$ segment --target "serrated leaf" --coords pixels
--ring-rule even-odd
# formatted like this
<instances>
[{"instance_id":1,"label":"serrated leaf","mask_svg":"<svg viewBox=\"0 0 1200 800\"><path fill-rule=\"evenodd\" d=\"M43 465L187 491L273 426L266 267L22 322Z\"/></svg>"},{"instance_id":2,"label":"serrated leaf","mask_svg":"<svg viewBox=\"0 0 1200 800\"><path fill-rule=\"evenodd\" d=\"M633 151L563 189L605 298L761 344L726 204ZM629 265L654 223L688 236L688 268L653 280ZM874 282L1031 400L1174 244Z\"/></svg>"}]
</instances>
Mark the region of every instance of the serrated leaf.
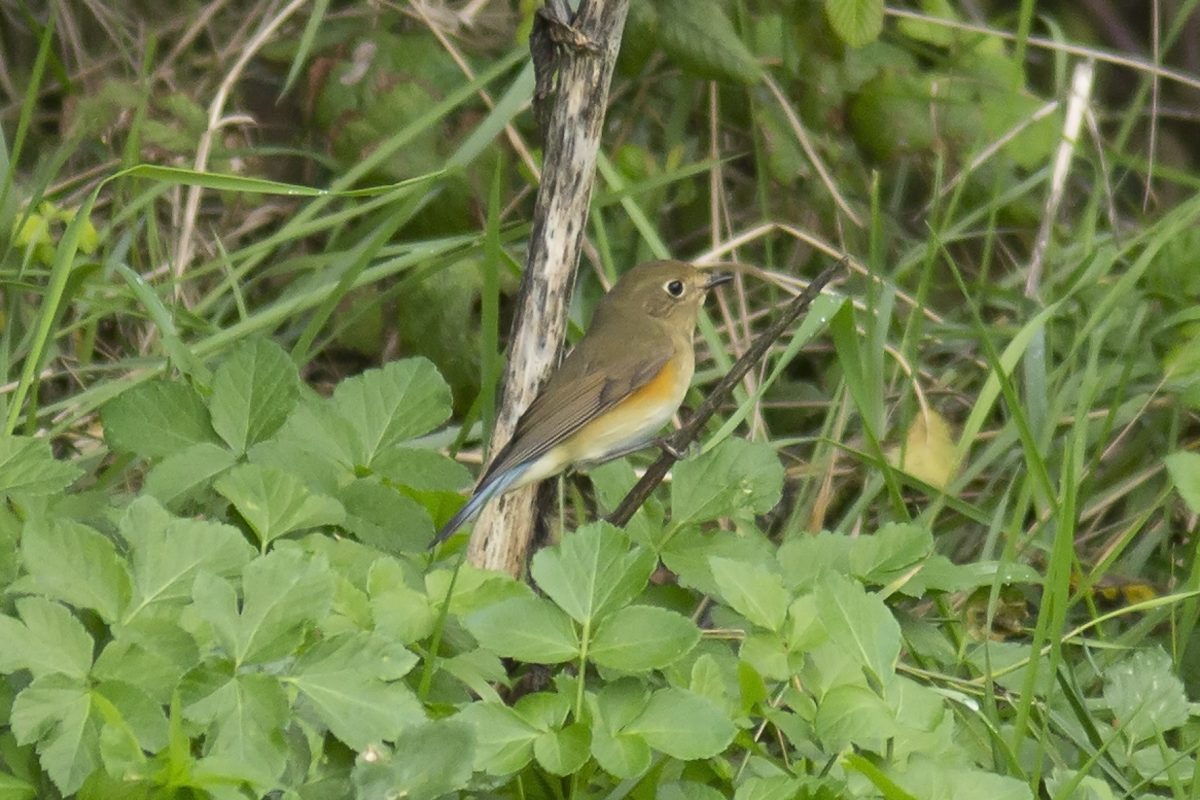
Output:
<instances>
[{"instance_id":1,"label":"serrated leaf","mask_svg":"<svg viewBox=\"0 0 1200 800\"><path fill-rule=\"evenodd\" d=\"M878 596L867 593L859 583L840 575L831 574L820 580L814 593L820 620L831 642L850 658L868 671L881 686L886 686L895 674L895 666L901 649L901 635L899 626L891 612Z\"/></svg>"},{"instance_id":2,"label":"serrated leaf","mask_svg":"<svg viewBox=\"0 0 1200 800\"><path fill-rule=\"evenodd\" d=\"M784 623L790 599L779 575L755 563L750 563L714 556L709 559L710 569L720 591L720 597L732 608L753 623L773 631L779 631Z\"/></svg>"},{"instance_id":3,"label":"serrated leaf","mask_svg":"<svg viewBox=\"0 0 1200 800\"><path fill-rule=\"evenodd\" d=\"M731 438L724 441L711 451L693 459L683 461L676 466L671 487L672 525L696 524L743 511L764 513L774 507L781 497L784 473L775 451L768 444Z\"/></svg>"},{"instance_id":4,"label":"serrated leaf","mask_svg":"<svg viewBox=\"0 0 1200 800\"><path fill-rule=\"evenodd\" d=\"M671 687L656 691L640 714L623 731L638 735L654 749L681 760L690 760L712 757L728 746L737 730L730 719L707 699L683 689Z\"/></svg>"},{"instance_id":5,"label":"serrated leaf","mask_svg":"<svg viewBox=\"0 0 1200 800\"><path fill-rule=\"evenodd\" d=\"M368 634L354 634L321 641L300 656L282 680L296 688L312 707L320 719L337 738L358 751L381 741L395 739L405 727L425 721L425 716L421 705L411 690L399 681L417 661L416 656L404 648Z\"/></svg>"},{"instance_id":6,"label":"serrated leaf","mask_svg":"<svg viewBox=\"0 0 1200 800\"><path fill-rule=\"evenodd\" d=\"M435 451L398 446L392 446L381 450L371 464L372 470L392 483L422 491L457 491L469 485L472 481L471 474L464 465Z\"/></svg>"},{"instance_id":7,"label":"serrated leaf","mask_svg":"<svg viewBox=\"0 0 1200 800\"><path fill-rule=\"evenodd\" d=\"M754 56L742 41L721 6L713 0L655 0L658 12L657 38L664 51L685 70L702 78L746 85L757 83L762 70Z\"/></svg>"},{"instance_id":8,"label":"serrated leaf","mask_svg":"<svg viewBox=\"0 0 1200 800\"><path fill-rule=\"evenodd\" d=\"M578 636L569 617L549 601L534 596L523 596L507 599L485 607L467 616L464 621L468 629L481 645L500 656L514 658L522 662L550 664L563 662L577 657L579 650Z\"/></svg>"},{"instance_id":9,"label":"serrated leaf","mask_svg":"<svg viewBox=\"0 0 1200 800\"><path fill-rule=\"evenodd\" d=\"M352 424L357 434L357 465L370 466L379 453L388 448L433 430L448 419L452 410L450 389L431 362L423 358L412 358L390 363L381 369L370 370L341 382L335 390L332 400L334 409Z\"/></svg>"},{"instance_id":10,"label":"serrated leaf","mask_svg":"<svg viewBox=\"0 0 1200 800\"><path fill-rule=\"evenodd\" d=\"M392 796L397 787L403 787L404 800L433 800L465 787L472 776L474 741L473 728L458 719L446 719L427 723L410 728L395 741L395 755L385 759L358 757L351 777L359 798L382 798Z\"/></svg>"},{"instance_id":11,"label":"serrated leaf","mask_svg":"<svg viewBox=\"0 0 1200 800\"><path fill-rule=\"evenodd\" d=\"M1115 723L1134 744L1182 726L1189 720L1190 708L1182 682L1176 674L1171 658L1159 648L1137 652L1104 671L1103 697L1115 718Z\"/></svg>"},{"instance_id":12,"label":"serrated leaf","mask_svg":"<svg viewBox=\"0 0 1200 800\"><path fill-rule=\"evenodd\" d=\"M640 672L663 668L689 653L700 640L700 631L690 619L675 612L655 607L634 605L621 608L601 621L588 647L588 658L603 667L630 672Z\"/></svg>"},{"instance_id":13,"label":"serrated leaf","mask_svg":"<svg viewBox=\"0 0 1200 800\"><path fill-rule=\"evenodd\" d=\"M302 639L306 630L316 625L329 611L335 587L333 574L324 558L314 558L292 549L277 549L250 563L243 571L242 581L244 596L239 613L236 593L228 582L206 573L198 574L193 590L193 609L212 625L218 639L238 664L271 661L291 653Z\"/></svg>"},{"instance_id":14,"label":"serrated leaf","mask_svg":"<svg viewBox=\"0 0 1200 800\"><path fill-rule=\"evenodd\" d=\"M15 605L21 621L0 614L0 673L10 673L20 669L28 669L36 679L44 675L63 674L79 680L86 678L92 665L94 643L81 623L64 606L37 596L20 598Z\"/></svg>"},{"instance_id":15,"label":"serrated leaf","mask_svg":"<svg viewBox=\"0 0 1200 800\"><path fill-rule=\"evenodd\" d=\"M540 588L561 608L581 623L598 619L627 604L643 590L657 564L653 554L643 548L631 545L619 529L605 522L595 522L565 537L559 545L540 550L533 558L530 573Z\"/></svg>"},{"instance_id":16,"label":"serrated leaf","mask_svg":"<svg viewBox=\"0 0 1200 800\"><path fill-rule=\"evenodd\" d=\"M255 464L246 464L235 468L214 481L215 490L230 501L253 530L264 550L271 541L289 533L310 528L341 523L345 517L345 510L337 500L329 496L311 493L301 480L293 475L276 468Z\"/></svg>"},{"instance_id":17,"label":"serrated leaf","mask_svg":"<svg viewBox=\"0 0 1200 800\"><path fill-rule=\"evenodd\" d=\"M74 793L99 766L99 726L94 718L91 693L82 683L63 675L50 675L35 680L18 694L13 704L10 722L18 744L26 745L36 742L41 765L64 796Z\"/></svg>"},{"instance_id":18,"label":"serrated leaf","mask_svg":"<svg viewBox=\"0 0 1200 800\"><path fill-rule=\"evenodd\" d=\"M866 687L854 685L841 685L830 689L820 701L814 723L814 729L823 744L831 751L838 751L852 744L879 752L889 738L895 735L897 728L891 710L879 696Z\"/></svg>"},{"instance_id":19,"label":"serrated leaf","mask_svg":"<svg viewBox=\"0 0 1200 800\"><path fill-rule=\"evenodd\" d=\"M93 676L102 680L122 680L132 675L137 676L138 686L162 705L168 704L175 689L184 674L199 664L200 654L194 638L174 621L156 619L151 615L142 615L120 627L115 639L105 644L92 669Z\"/></svg>"},{"instance_id":20,"label":"serrated leaf","mask_svg":"<svg viewBox=\"0 0 1200 800\"><path fill-rule=\"evenodd\" d=\"M494 775L507 775L521 770L533 757L533 744L540 733L512 709L498 702L479 702L470 704L454 718L468 723L474 729L475 747L474 769Z\"/></svg>"},{"instance_id":21,"label":"serrated leaf","mask_svg":"<svg viewBox=\"0 0 1200 800\"><path fill-rule=\"evenodd\" d=\"M1177 452L1167 456L1164 460L1172 482L1192 514L1200 514L1200 453L1184 452Z\"/></svg>"},{"instance_id":22,"label":"serrated leaf","mask_svg":"<svg viewBox=\"0 0 1200 800\"><path fill-rule=\"evenodd\" d=\"M239 530L228 525L202 520L176 518L167 512L152 498L143 496L130 505L122 518L119 531L130 547L134 597L123 621L127 624L142 611L158 603L182 603L191 599L192 586L197 573L201 571L224 577L236 575L254 556L254 551Z\"/></svg>"},{"instance_id":23,"label":"serrated leaf","mask_svg":"<svg viewBox=\"0 0 1200 800\"><path fill-rule=\"evenodd\" d=\"M124 563L109 540L95 530L79 523L61 520L33 520L26 524L21 541L21 560L28 575L14 584L14 588L42 594L74 606L94 610L107 622L116 622L129 600L131 591L129 574Z\"/></svg>"},{"instance_id":24,"label":"serrated leaf","mask_svg":"<svg viewBox=\"0 0 1200 800\"><path fill-rule=\"evenodd\" d=\"M237 765L236 772L249 778L264 791L282 774L286 764L287 748L282 734L290 712L287 695L277 679L266 674L237 674L228 676L213 675L210 680L192 682L190 686L201 686L184 708L188 718L209 726L206 735L209 755L230 761Z\"/></svg>"},{"instance_id":25,"label":"serrated leaf","mask_svg":"<svg viewBox=\"0 0 1200 800\"><path fill-rule=\"evenodd\" d=\"M341 525L360 541L384 552L396 554L423 552L432 539L434 532L433 522L425 508L396 489L382 484L376 479L359 479L342 488L337 495L347 514Z\"/></svg>"},{"instance_id":26,"label":"serrated leaf","mask_svg":"<svg viewBox=\"0 0 1200 800\"><path fill-rule=\"evenodd\" d=\"M884 0L825 0L826 15L832 29L849 47L860 47L875 40L882 30L884 14Z\"/></svg>"},{"instance_id":27,"label":"serrated leaf","mask_svg":"<svg viewBox=\"0 0 1200 800\"><path fill-rule=\"evenodd\" d=\"M165 457L198 443L219 444L220 440L211 424L208 409L200 395L189 385L179 382L159 380L135 385L102 407L101 416L106 439L111 447L149 458Z\"/></svg>"},{"instance_id":28,"label":"serrated leaf","mask_svg":"<svg viewBox=\"0 0 1200 800\"><path fill-rule=\"evenodd\" d=\"M299 378L296 368L284 350L269 340L256 338L246 340L234 348L227 358L214 372L210 405L212 427L236 453L243 453L251 446L269 438L278 431L295 405L299 392Z\"/></svg>"},{"instance_id":29,"label":"serrated leaf","mask_svg":"<svg viewBox=\"0 0 1200 800\"><path fill-rule=\"evenodd\" d=\"M41 438L5 435L0 437L0 497L15 494L42 495L52 494L68 487L83 471L72 464L56 460L51 452L49 440Z\"/></svg>"},{"instance_id":30,"label":"serrated leaf","mask_svg":"<svg viewBox=\"0 0 1200 800\"><path fill-rule=\"evenodd\" d=\"M229 450L216 444L199 443L167 457L153 467L147 474L144 485L145 493L157 499L165 506L174 508L208 486L212 479L235 464L238 458Z\"/></svg>"}]
</instances>

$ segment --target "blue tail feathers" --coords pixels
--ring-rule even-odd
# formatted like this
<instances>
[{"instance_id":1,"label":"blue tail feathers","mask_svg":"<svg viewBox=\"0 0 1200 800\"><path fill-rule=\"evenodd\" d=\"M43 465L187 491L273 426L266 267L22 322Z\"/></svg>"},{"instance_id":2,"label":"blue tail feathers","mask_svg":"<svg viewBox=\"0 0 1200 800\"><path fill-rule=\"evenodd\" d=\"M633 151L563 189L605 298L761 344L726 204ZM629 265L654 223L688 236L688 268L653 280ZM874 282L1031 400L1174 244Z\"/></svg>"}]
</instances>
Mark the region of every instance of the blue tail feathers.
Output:
<instances>
[{"instance_id":1,"label":"blue tail feathers","mask_svg":"<svg viewBox=\"0 0 1200 800\"><path fill-rule=\"evenodd\" d=\"M468 501L438 532L428 547L433 548L448 538L464 524L478 513L481 508L491 499L504 493L528 468L528 463L513 468L498 476L484 485L478 487Z\"/></svg>"}]
</instances>

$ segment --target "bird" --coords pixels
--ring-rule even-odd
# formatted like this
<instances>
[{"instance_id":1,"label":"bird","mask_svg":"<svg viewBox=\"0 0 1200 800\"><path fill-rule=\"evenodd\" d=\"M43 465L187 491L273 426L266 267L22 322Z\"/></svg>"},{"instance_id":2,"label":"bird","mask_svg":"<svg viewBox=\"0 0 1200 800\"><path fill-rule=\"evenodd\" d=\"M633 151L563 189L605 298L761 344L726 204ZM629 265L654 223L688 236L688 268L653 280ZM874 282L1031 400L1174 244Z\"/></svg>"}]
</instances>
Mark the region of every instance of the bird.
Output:
<instances>
[{"instance_id":1,"label":"bird","mask_svg":"<svg viewBox=\"0 0 1200 800\"><path fill-rule=\"evenodd\" d=\"M698 313L709 290L732 279L731 274L707 271L681 261L663 260L644 263L627 270L598 304L588 330L519 418L512 436L484 469L469 499L432 539L431 548L447 539L494 497L558 474L572 466L585 468L639 450L652 441L681 405L693 377L695 362L693 339Z\"/></svg>"}]
</instances>

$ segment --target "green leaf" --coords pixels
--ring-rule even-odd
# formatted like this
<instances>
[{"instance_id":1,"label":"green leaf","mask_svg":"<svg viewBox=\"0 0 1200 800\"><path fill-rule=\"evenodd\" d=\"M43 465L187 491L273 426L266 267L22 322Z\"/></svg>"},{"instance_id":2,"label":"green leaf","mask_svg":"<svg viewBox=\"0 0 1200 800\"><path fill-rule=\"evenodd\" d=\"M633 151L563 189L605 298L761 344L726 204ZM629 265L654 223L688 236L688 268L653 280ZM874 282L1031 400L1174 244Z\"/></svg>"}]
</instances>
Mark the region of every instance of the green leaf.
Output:
<instances>
[{"instance_id":1,"label":"green leaf","mask_svg":"<svg viewBox=\"0 0 1200 800\"><path fill-rule=\"evenodd\" d=\"M650 767L652 755L650 747L644 739L635 735L610 733L600 726L595 726L592 731L591 752L600 766L615 777L625 779L631 779L643 773Z\"/></svg>"},{"instance_id":2,"label":"green leaf","mask_svg":"<svg viewBox=\"0 0 1200 800\"><path fill-rule=\"evenodd\" d=\"M621 609L601 621L588 648L588 658L602 667L631 672L641 672L664 667L689 653L700 640L700 631L690 619L678 613L657 607L633 605Z\"/></svg>"},{"instance_id":3,"label":"green leaf","mask_svg":"<svg viewBox=\"0 0 1200 800\"><path fill-rule=\"evenodd\" d=\"M31 784L0 770L0 800L35 800L38 790Z\"/></svg>"},{"instance_id":4,"label":"green leaf","mask_svg":"<svg viewBox=\"0 0 1200 800\"><path fill-rule=\"evenodd\" d=\"M580 723L575 723L560 729L541 733L534 742L533 749L537 761L546 771L559 776L567 776L579 770L590 755L590 731L587 725Z\"/></svg>"},{"instance_id":5,"label":"green leaf","mask_svg":"<svg viewBox=\"0 0 1200 800\"><path fill-rule=\"evenodd\" d=\"M576 658L579 653L579 639L570 618L549 601L534 596L523 596L503 600L468 615L464 620L467 628L482 646L501 656L529 663L553 664Z\"/></svg>"},{"instance_id":6,"label":"green leaf","mask_svg":"<svg viewBox=\"0 0 1200 800\"><path fill-rule=\"evenodd\" d=\"M854 685L841 685L830 689L820 701L814 723L814 729L826 749L832 752L839 751L852 744L857 747L867 748L882 753L887 739L895 735L896 727L892 712L883 699L866 687Z\"/></svg>"},{"instance_id":7,"label":"green leaf","mask_svg":"<svg viewBox=\"0 0 1200 800\"><path fill-rule=\"evenodd\" d=\"M240 531L228 525L202 520L177 518L165 511L152 497L141 497L128 507L120 523L120 534L130 546L134 599L125 615L125 624L147 608L159 603L182 603L191 599L192 586L197 573L203 571L222 577L234 577L254 556L254 551Z\"/></svg>"},{"instance_id":8,"label":"green leaf","mask_svg":"<svg viewBox=\"0 0 1200 800\"><path fill-rule=\"evenodd\" d=\"M111 447L149 458L165 457L200 443L220 444L211 423L208 409L198 392L183 382L157 380L135 385L107 403L100 411L106 439Z\"/></svg>"},{"instance_id":9,"label":"green leaf","mask_svg":"<svg viewBox=\"0 0 1200 800\"><path fill-rule=\"evenodd\" d=\"M392 446L382 450L371 463L372 470L392 483L420 491L457 491L471 484L472 480L470 471L460 463L435 451L397 446Z\"/></svg>"},{"instance_id":10,"label":"green leaf","mask_svg":"<svg viewBox=\"0 0 1200 800\"><path fill-rule=\"evenodd\" d=\"M710 569L720 591L720 598L736 611L754 624L775 631L780 631L785 620L790 599L780 575L754 563L750 563L714 556L709 559Z\"/></svg>"},{"instance_id":11,"label":"green leaf","mask_svg":"<svg viewBox=\"0 0 1200 800\"><path fill-rule=\"evenodd\" d=\"M137 675L138 686L162 705L168 704L181 678L200 663L200 653L193 637L174 621L155 619L153 615L143 615L120 627L115 639L106 644L96 660L92 673L96 678L104 680L124 680Z\"/></svg>"},{"instance_id":12,"label":"green leaf","mask_svg":"<svg viewBox=\"0 0 1200 800\"><path fill-rule=\"evenodd\" d=\"M140 750L156 753L167 746L168 724L162 705L149 696L140 686L121 680L108 680L97 685L95 691L106 728L116 726L126 727L133 735ZM110 711L104 711L104 700L113 706L118 713L114 719Z\"/></svg>"},{"instance_id":13,"label":"green leaf","mask_svg":"<svg viewBox=\"0 0 1200 800\"><path fill-rule=\"evenodd\" d=\"M14 583L13 589L42 594L74 606L94 610L107 622L116 622L130 597L130 578L124 562L118 555L111 541L93 529L79 523L63 519L49 520L41 519L28 521L22 534L21 547L22 563L28 575Z\"/></svg>"},{"instance_id":14,"label":"green leaf","mask_svg":"<svg viewBox=\"0 0 1200 800\"><path fill-rule=\"evenodd\" d=\"M376 479L359 479L344 487L337 495L347 514L341 525L360 541L382 551L395 554L423 552L434 535L434 524L425 508L396 489L383 484Z\"/></svg>"},{"instance_id":15,"label":"green leaf","mask_svg":"<svg viewBox=\"0 0 1200 800\"><path fill-rule=\"evenodd\" d=\"M1103 697L1115 718L1115 722L1133 744L1182 726L1188 721L1190 708L1182 682L1176 674L1170 656L1157 648L1139 651L1104 671Z\"/></svg>"},{"instance_id":16,"label":"green leaf","mask_svg":"<svg viewBox=\"0 0 1200 800\"><path fill-rule=\"evenodd\" d=\"M915 567L933 552L933 535L928 529L918 525L908 523L902 524L890 523L883 526L874 535L860 536L850 540L849 563L852 574L867 582L878 584L884 584Z\"/></svg>"},{"instance_id":17,"label":"green leaf","mask_svg":"<svg viewBox=\"0 0 1200 800\"><path fill-rule=\"evenodd\" d=\"M476 702L469 705L454 718L469 724L474 729L475 747L474 769L494 775L508 775L521 770L533 757L533 743L541 734L511 708L500 703L490 702Z\"/></svg>"},{"instance_id":18,"label":"green leaf","mask_svg":"<svg viewBox=\"0 0 1200 800\"><path fill-rule=\"evenodd\" d=\"M643 590L656 565L656 559L649 551L630 544L622 531L606 522L595 522L564 537L559 545L540 550L533 558L530 573L541 589L561 608L577 621L582 623L597 619L627 604Z\"/></svg>"},{"instance_id":19,"label":"green leaf","mask_svg":"<svg viewBox=\"0 0 1200 800\"><path fill-rule=\"evenodd\" d=\"M212 479L235 464L238 457L226 448L210 443L198 443L167 457L153 467L147 474L144 486L145 493L157 499L166 507L177 507L208 486Z\"/></svg>"},{"instance_id":20,"label":"green leaf","mask_svg":"<svg viewBox=\"0 0 1200 800\"><path fill-rule=\"evenodd\" d=\"M433 631L435 615L428 596L404 583L396 562L390 559L379 559L372 565L368 578L368 586L370 609L375 631L393 641L403 644L410 644L426 637Z\"/></svg>"},{"instance_id":21,"label":"green leaf","mask_svg":"<svg viewBox=\"0 0 1200 800\"><path fill-rule=\"evenodd\" d=\"M1165 457L1165 463L1172 482L1192 514L1200 514L1200 453L1184 452L1177 452Z\"/></svg>"},{"instance_id":22,"label":"green leaf","mask_svg":"<svg viewBox=\"0 0 1200 800\"><path fill-rule=\"evenodd\" d=\"M299 645L307 629L315 625L328 613L334 594L334 576L324 558L313 558L291 548L276 550L250 563L243 571L244 598L239 612L236 592L227 581L205 573L197 575L193 591L193 607L202 618L211 624L220 642L238 664L271 661L289 654Z\"/></svg>"},{"instance_id":23,"label":"green leaf","mask_svg":"<svg viewBox=\"0 0 1200 800\"><path fill-rule=\"evenodd\" d=\"M211 673L191 676L180 689L185 698L184 712L188 719L209 726L206 732L207 755L232 761L238 773L250 779L261 789L269 788L282 775L287 759L287 747L282 734L290 713L287 695L277 679L267 674L228 674Z\"/></svg>"},{"instance_id":24,"label":"green leaf","mask_svg":"<svg viewBox=\"0 0 1200 800\"><path fill-rule=\"evenodd\" d=\"M653 748L675 758L686 760L706 758L716 755L728 746L737 730L730 719L706 698L683 689L672 687L656 691L651 697L644 710L625 728L625 732L639 735Z\"/></svg>"},{"instance_id":25,"label":"green leaf","mask_svg":"<svg viewBox=\"0 0 1200 800\"><path fill-rule=\"evenodd\" d=\"M40 597L32 596L18 599L15 605L21 621L0 614L0 673L11 673L20 669L28 669L35 679L45 675L60 673L79 680L86 678L91 668L94 642L82 625L64 606Z\"/></svg>"},{"instance_id":26,"label":"green leaf","mask_svg":"<svg viewBox=\"0 0 1200 800\"><path fill-rule=\"evenodd\" d=\"M64 675L49 675L35 680L18 694L13 704L10 722L18 744L25 745L36 742L41 765L64 796L74 793L89 775L99 768L99 726L94 718L91 692L83 684Z\"/></svg>"},{"instance_id":27,"label":"green leaf","mask_svg":"<svg viewBox=\"0 0 1200 800\"><path fill-rule=\"evenodd\" d=\"M381 369L373 369L339 383L333 394L333 405L340 415L351 422L357 433L357 465L369 466L382 451L400 443L431 431L449 418L451 411L450 389L431 362L423 358L412 358L390 363Z\"/></svg>"},{"instance_id":28,"label":"green leaf","mask_svg":"<svg viewBox=\"0 0 1200 800\"><path fill-rule=\"evenodd\" d=\"M867 593L860 584L844 576L831 574L819 582L815 595L820 620L832 642L868 671L881 686L888 684L893 676L901 645L900 628L891 612L878 596Z\"/></svg>"},{"instance_id":29,"label":"green leaf","mask_svg":"<svg viewBox=\"0 0 1200 800\"><path fill-rule=\"evenodd\" d=\"M0 497L15 494L42 495L53 494L67 487L82 474L82 470L71 464L56 460L51 453L49 440L42 438L5 435L0 437Z\"/></svg>"},{"instance_id":30,"label":"green leaf","mask_svg":"<svg viewBox=\"0 0 1200 800\"><path fill-rule=\"evenodd\" d=\"M849 47L860 47L875 40L882 30L884 14L884 0L825 0L826 14L832 29Z\"/></svg>"},{"instance_id":31,"label":"green leaf","mask_svg":"<svg viewBox=\"0 0 1200 800\"><path fill-rule=\"evenodd\" d=\"M671 488L672 526L700 523L742 511L764 513L774 507L781 497L784 473L776 453L770 445L731 438L724 441L711 451L691 460L685 460L675 467Z\"/></svg>"},{"instance_id":32,"label":"green leaf","mask_svg":"<svg viewBox=\"0 0 1200 800\"><path fill-rule=\"evenodd\" d=\"M472 776L474 741L473 728L459 719L447 719L426 723L409 729L395 741L395 755L385 759L369 758L359 755L352 775L358 798L382 798L403 796L404 800L433 800L465 787Z\"/></svg>"},{"instance_id":33,"label":"green leaf","mask_svg":"<svg viewBox=\"0 0 1200 800\"><path fill-rule=\"evenodd\" d=\"M422 706L411 690L399 681L417 662L416 656L404 648L369 634L350 634L319 642L299 658L283 680L295 687L312 707L318 717L337 738L358 751L384 740L393 740L407 726L425 721Z\"/></svg>"},{"instance_id":34,"label":"green leaf","mask_svg":"<svg viewBox=\"0 0 1200 800\"><path fill-rule=\"evenodd\" d=\"M312 494L300 479L279 469L255 464L246 464L235 468L217 479L214 484L216 491L230 501L253 530L264 550L271 541L294 531L342 523L346 512L337 500L326 495Z\"/></svg>"},{"instance_id":35,"label":"green leaf","mask_svg":"<svg viewBox=\"0 0 1200 800\"><path fill-rule=\"evenodd\" d=\"M753 55L740 38L720 4L712 0L654 0L658 13L657 37L664 51L685 70L702 78L747 85L757 83L762 70Z\"/></svg>"},{"instance_id":36,"label":"green leaf","mask_svg":"<svg viewBox=\"0 0 1200 800\"><path fill-rule=\"evenodd\" d=\"M243 453L251 446L269 438L281 427L296 403L299 392L299 380L296 368L282 348L267 339L255 338L246 340L234 348L228 357L214 372L210 405L212 427L237 454Z\"/></svg>"}]
</instances>

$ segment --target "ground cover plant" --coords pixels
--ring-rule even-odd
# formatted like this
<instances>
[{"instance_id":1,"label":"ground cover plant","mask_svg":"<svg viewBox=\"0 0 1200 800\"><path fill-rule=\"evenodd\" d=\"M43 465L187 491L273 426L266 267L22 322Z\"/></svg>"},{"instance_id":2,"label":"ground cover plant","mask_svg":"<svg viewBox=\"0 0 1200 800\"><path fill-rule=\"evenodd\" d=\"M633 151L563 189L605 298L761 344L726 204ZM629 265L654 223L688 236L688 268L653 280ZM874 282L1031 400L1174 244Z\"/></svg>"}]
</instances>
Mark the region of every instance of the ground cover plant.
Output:
<instances>
[{"instance_id":1,"label":"ground cover plant","mask_svg":"<svg viewBox=\"0 0 1200 800\"><path fill-rule=\"evenodd\" d=\"M540 159L526 39L536 4L477 0L449 3L230 2L37 4L0 0L0 495L0 800L79 798L1015 798L1194 797L1200 788L1197 520L1200 516L1200 203L1197 193L1200 16L1195 0L891 4L862 0L633 0L615 80L571 322L577 339L604 287L632 263L668 255L752 264L701 320L693 407L804 281L844 254L849 272L744 381L689 455L624 528L605 523L651 455L632 456L561 482L547 512L551 538L531 559L527 582L471 568L462 536L431 553L425 545L462 502L487 440Z\"/></svg>"}]
</instances>

